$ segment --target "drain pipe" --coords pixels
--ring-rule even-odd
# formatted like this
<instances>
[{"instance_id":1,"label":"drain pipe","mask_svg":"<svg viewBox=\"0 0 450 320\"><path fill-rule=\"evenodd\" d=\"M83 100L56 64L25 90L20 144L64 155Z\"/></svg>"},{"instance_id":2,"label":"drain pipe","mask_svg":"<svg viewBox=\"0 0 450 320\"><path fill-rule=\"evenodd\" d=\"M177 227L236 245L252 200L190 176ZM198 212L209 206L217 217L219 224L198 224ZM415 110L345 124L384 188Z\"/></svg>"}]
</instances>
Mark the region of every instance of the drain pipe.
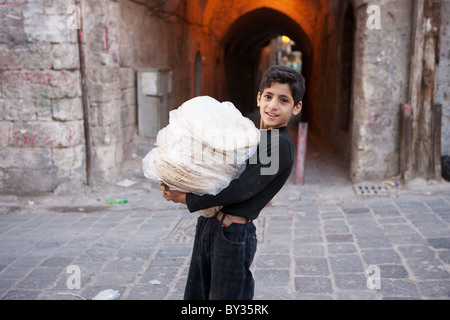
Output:
<instances>
[{"instance_id":1,"label":"drain pipe","mask_svg":"<svg viewBox=\"0 0 450 320\"><path fill-rule=\"evenodd\" d=\"M85 64L85 55L83 43L83 28L82 19L81 0L77 0L76 4L79 8L78 13L79 23L77 32L79 52L80 69L80 73L82 96L82 100L84 119L85 144L86 146L86 173L87 185L90 186L92 185L92 149L90 127L90 109L87 92Z\"/></svg>"}]
</instances>

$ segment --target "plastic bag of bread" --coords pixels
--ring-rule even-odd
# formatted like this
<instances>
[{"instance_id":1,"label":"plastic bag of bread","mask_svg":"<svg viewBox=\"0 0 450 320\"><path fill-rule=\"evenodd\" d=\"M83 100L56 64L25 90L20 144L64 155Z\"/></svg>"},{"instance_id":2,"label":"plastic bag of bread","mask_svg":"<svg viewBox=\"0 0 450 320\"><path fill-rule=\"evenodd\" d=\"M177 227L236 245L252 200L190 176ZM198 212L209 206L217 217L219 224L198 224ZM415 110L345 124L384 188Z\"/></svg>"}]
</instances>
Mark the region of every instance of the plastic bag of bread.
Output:
<instances>
[{"instance_id":1,"label":"plastic bag of bread","mask_svg":"<svg viewBox=\"0 0 450 320\"><path fill-rule=\"evenodd\" d=\"M260 137L260 133L251 120L242 116L241 112L230 102L220 102L208 96L200 96L187 101L177 109L171 111L169 115L169 124L158 132L155 147L143 158L143 170L145 177L165 185L172 189L184 192L189 192L200 195L207 194L215 195L228 186L231 181L239 176L244 169L246 161L256 152ZM221 208L212 208L199 213L205 216L212 216Z\"/></svg>"}]
</instances>

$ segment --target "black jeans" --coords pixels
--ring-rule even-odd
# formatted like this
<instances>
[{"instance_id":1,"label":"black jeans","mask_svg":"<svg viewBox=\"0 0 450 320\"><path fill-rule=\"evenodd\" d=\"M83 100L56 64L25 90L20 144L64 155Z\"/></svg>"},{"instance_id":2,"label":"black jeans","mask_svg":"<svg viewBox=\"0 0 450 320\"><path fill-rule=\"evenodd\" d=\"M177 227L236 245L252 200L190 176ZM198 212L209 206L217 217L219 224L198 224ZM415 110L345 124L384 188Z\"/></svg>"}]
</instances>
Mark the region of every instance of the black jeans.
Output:
<instances>
[{"instance_id":1,"label":"black jeans","mask_svg":"<svg viewBox=\"0 0 450 320\"><path fill-rule=\"evenodd\" d=\"M253 299L254 291L254 280L250 268L257 248L256 229L253 223L243 224L232 224L227 228L223 227L219 221L215 218L205 218L200 216L197 222L196 233L190 267L184 295L184 300L249 300Z\"/></svg>"}]
</instances>

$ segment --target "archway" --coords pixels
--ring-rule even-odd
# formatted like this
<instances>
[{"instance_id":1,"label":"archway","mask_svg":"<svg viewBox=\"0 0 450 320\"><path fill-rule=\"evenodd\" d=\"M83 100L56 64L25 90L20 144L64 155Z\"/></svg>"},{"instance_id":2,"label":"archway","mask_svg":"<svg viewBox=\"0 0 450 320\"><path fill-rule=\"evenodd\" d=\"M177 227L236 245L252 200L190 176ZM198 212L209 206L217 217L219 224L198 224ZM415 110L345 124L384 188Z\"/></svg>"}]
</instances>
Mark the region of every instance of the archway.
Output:
<instances>
[{"instance_id":1,"label":"archway","mask_svg":"<svg viewBox=\"0 0 450 320\"><path fill-rule=\"evenodd\" d=\"M269 0L253 1L249 0L233 2L227 7L224 2L210 0L207 5L203 18L206 26L202 31L211 33L213 39L211 49L214 55L208 62L208 91L219 95L211 85L213 80L220 79L220 96L222 100L230 100L246 116L259 125L259 114L256 102L256 98L262 73L268 65L276 63L272 53L281 49L273 44L275 39L283 35L287 36L296 44L292 51L300 51L302 56L302 73L306 79L306 94L303 100L303 109L300 115L292 119L288 128L295 144L298 136L298 121L308 122L308 151L322 158L329 154L328 149L339 155L345 155L347 148L338 148L341 144L350 145L349 135L340 132L350 132L351 121L350 119L351 107L347 102L345 113L340 116L341 96L339 91L341 64L340 51L342 19L341 6L333 6L331 0L310 0L274 2ZM211 72L218 56L221 62L221 71L219 77ZM350 64L348 75L352 73ZM339 172L348 171L338 168ZM320 143L320 147L313 148ZM270 61L262 64L261 61Z\"/></svg>"},{"instance_id":2,"label":"archway","mask_svg":"<svg viewBox=\"0 0 450 320\"><path fill-rule=\"evenodd\" d=\"M246 116L256 109L256 96L260 80L260 76L258 73L258 66L260 49L268 44L270 40L280 35L286 35L292 39L296 44L297 49L302 52L304 61L309 61L305 65L303 72L308 84L311 72L312 46L307 36L300 26L292 19L286 15L273 9L265 8L260 8L243 15L232 24L222 42L224 50L224 60L229 100L233 102L241 111ZM305 102L308 98L305 95ZM305 118L306 113L302 114Z\"/></svg>"}]
</instances>

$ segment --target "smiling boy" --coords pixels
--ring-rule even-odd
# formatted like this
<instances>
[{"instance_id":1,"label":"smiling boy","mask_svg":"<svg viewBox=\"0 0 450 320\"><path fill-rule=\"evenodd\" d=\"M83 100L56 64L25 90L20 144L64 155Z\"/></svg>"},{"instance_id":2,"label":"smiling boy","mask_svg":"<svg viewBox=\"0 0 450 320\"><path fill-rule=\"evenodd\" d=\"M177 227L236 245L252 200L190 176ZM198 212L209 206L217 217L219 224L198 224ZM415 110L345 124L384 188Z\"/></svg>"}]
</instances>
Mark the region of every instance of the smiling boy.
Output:
<instances>
[{"instance_id":1,"label":"smiling boy","mask_svg":"<svg viewBox=\"0 0 450 320\"><path fill-rule=\"evenodd\" d=\"M260 128L264 134L258 147L256 159L247 161L246 168L238 178L231 181L229 185L215 196L209 195L198 196L191 193L184 193L174 190L160 191L166 200L186 204L190 212L217 206L223 206L214 218L206 218L202 216L198 218L190 267L184 295L184 299L189 300L207 299L216 300L252 300L254 293L254 280L250 269L256 250L256 229L252 221L256 219L261 211L284 185L290 174L294 163L294 147L287 128L291 116L299 114L302 108L302 101L305 90L305 79L293 69L282 66L272 66L264 74L257 97L257 104L260 110L261 119ZM263 155L269 156L278 151L278 161L275 172L265 173L268 166L267 159Z\"/></svg>"}]
</instances>

